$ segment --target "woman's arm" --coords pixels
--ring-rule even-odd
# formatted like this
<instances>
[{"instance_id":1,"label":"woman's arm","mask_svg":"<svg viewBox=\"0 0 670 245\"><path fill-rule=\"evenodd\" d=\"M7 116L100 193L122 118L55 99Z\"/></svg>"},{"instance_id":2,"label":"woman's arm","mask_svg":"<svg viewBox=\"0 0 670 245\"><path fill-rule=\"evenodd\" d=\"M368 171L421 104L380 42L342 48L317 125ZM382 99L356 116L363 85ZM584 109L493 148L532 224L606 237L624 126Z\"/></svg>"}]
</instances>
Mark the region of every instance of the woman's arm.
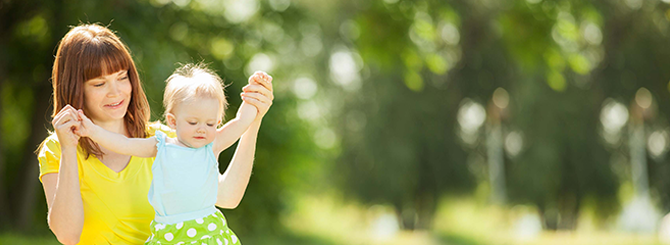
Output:
<instances>
[{"instance_id":1,"label":"woman's arm","mask_svg":"<svg viewBox=\"0 0 670 245\"><path fill-rule=\"evenodd\" d=\"M217 206L230 209L237 207L241 201L248 185L252 169L258 133L262 119L269 109L272 104L273 97L272 90L272 77L262 72L258 84L252 84L245 86L242 96L245 103L255 106L258 112L253 122L242 136L231 162L225 172L219 176L218 187Z\"/></svg>"},{"instance_id":2,"label":"woman's arm","mask_svg":"<svg viewBox=\"0 0 670 245\"><path fill-rule=\"evenodd\" d=\"M241 201L249 182L252 169L257 137L260 126L260 121L255 121L242 136L230 164L224 173L219 176L217 201L216 205L223 208L232 209L237 207Z\"/></svg>"},{"instance_id":3,"label":"woman's arm","mask_svg":"<svg viewBox=\"0 0 670 245\"><path fill-rule=\"evenodd\" d=\"M52 122L61 147L61 152L59 172L47 174L42 177L42 181L48 206L48 225L59 241L64 244L78 244L84 223L84 216L83 203L80 190L77 159L77 146L79 137L73 132L80 126L75 109L67 104L54 118Z\"/></svg>"},{"instance_id":4,"label":"woman's arm","mask_svg":"<svg viewBox=\"0 0 670 245\"><path fill-rule=\"evenodd\" d=\"M78 114L81 119L82 127L76 131L81 137L88 137L97 143L110 150L120 154L144 157L155 157L157 153L157 149L156 145L158 142L156 137L142 138L129 138L124 135L108 131L96 125L88 118L84 115L83 111L79 110Z\"/></svg>"}]
</instances>

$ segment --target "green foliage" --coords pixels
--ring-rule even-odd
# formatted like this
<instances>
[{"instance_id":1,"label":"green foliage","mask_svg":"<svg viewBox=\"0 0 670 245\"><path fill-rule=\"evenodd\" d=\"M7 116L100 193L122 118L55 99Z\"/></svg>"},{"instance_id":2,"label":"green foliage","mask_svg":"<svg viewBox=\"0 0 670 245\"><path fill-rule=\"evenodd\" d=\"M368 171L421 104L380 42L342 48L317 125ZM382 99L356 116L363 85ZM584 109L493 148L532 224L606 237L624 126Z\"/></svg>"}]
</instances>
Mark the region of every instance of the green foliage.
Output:
<instances>
[{"instance_id":1,"label":"green foliage","mask_svg":"<svg viewBox=\"0 0 670 245\"><path fill-rule=\"evenodd\" d=\"M619 205L617 195L620 183L629 181L627 137L614 145L604 144L600 115L604 100L610 98L631 106L639 87L651 91L653 102L645 122L648 132L667 130L670 107L670 70L663 67L670 62L670 47L666 44L670 26L669 7L661 1L643 1L637 8L632 1L528 0L482 1L391 0L381 1L242 1L236 5L226 1L183 0L98 1L4 1L0 6L0 193L0 213L11 219L0 228L13 226L22 208L33 208L35 229L47 231L44 196L40 187L33 202L23 196L29 183L37 181L36 174L24 165L34 160L32 139L45 138L50 119L50 72L57 43L73 24L99 22L114 29L131 50L150 101L153 120L161 120L164 81L180 63L205 61L225 79L230 106L225 118L232 118L241 101L237 94L255 68L267 70L274 78L276 99L261 128L253 176L240 208L223 211L241 237L260 232L281 236L280 214L292 211L295 197L334 188L365 204L389 204L395 207L404 228L429 228L438 199L456 193L471 193L476 185L488 181L487 142L493 135L487 130L499 120L505 137L511 130L522 133L523 147L517 155L505 153L504 164L508 204L534 205L544 217L545 228L574 228L582 204L594 205L601 218L615 213ZM665 211L670 209L669 159L663 155L649 158L651 192ZM461 135L457 113L465 100L485 107L487 118L470 143ZM491 96L500 87L509 93L509 106L497 111ZM220 157L222 171L235 150L229 149ZM461 237L447 236L445 242L477 243ZM614 157L624 159L623 167L614 163ZM296 243L310 243L310 238L296 239Z\"/></svg>"}]
</instances>

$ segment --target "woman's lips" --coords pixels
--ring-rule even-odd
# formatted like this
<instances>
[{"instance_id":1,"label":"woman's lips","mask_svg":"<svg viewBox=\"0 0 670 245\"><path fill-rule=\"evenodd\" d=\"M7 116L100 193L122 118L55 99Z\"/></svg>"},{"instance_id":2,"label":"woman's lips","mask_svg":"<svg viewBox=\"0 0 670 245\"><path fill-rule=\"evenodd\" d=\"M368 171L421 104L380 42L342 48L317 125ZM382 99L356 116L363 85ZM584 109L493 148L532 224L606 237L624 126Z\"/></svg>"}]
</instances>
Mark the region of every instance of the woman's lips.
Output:
<instances>
[{"instance_id":1,"label":"woman's lips","mask_svg":"<svg viewBox=\"0 0 670 245\"><path fill-rule=\"evenodd\" d=\"M105 107L111 108L114 109L120 108L123 103L126 100L123 100L118 102L105 105Z\"/></svg>"}]
</instances>

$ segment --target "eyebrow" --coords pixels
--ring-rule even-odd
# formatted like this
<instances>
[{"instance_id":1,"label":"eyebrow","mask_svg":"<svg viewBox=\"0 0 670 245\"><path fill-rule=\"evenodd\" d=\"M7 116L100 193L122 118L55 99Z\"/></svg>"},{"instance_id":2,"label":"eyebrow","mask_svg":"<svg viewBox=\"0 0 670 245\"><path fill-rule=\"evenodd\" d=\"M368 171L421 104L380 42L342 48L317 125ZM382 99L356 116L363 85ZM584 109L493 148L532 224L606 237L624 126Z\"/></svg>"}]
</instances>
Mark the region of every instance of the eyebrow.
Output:
<instances>
[{"instance_id":1,"label":"eyebrow","mask_svg":"<svg viewBox=\"0 0 670 245\"><path fill-rule=\"evenodd\" d=\"M127 70L121 70L121 71L107 75L105 75L105 76L114 75L119 76L123 75L129 71ZM105 80L102 75L98 77L91 79L87 80L89 81L94 81Z\"/></svg>"}]
</instances>

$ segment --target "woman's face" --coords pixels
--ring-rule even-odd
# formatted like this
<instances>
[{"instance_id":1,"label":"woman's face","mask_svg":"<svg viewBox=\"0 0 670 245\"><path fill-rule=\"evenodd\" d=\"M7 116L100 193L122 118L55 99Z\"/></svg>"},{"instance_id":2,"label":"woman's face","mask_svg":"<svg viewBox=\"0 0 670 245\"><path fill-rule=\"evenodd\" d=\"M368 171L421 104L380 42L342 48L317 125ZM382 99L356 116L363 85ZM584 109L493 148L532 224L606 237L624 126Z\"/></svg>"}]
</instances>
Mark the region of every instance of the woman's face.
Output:
<instances>
[{"instance_id":1,"label":"woman's face","mask_svg":"<svg viewBox=\"0 0 670 245\"><path fill-rule=\"evenodd\" d=\"M131 97L132 91L132 87L127 70L120 70L120 71L88 80L84 83L84 108L90 118L97 123L109 122L123 119L126 113Z\"/></svg>"}]
</instances>

